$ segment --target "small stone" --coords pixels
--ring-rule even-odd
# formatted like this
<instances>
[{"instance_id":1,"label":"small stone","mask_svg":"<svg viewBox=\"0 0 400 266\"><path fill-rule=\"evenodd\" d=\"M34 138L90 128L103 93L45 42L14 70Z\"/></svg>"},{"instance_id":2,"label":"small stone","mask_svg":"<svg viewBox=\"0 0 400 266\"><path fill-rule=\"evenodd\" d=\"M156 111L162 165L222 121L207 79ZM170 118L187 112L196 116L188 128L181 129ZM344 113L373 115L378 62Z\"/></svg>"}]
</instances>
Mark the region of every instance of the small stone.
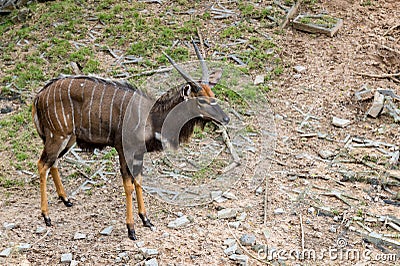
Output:
<instances>
[{"instance_id":1,"label":"small stone","mask_svg":"<svg viewBox=\"0 0 400 266\"><path fill-rule=\"evenodd\" d=\"M256 237L252 234L244 234L240 239L240 243L244 246L250 246L254 245L256 241Z\"/></svg>"},{"instance_id":2,"label":"small stone","mask_svg":"<svg viewBox=\"0 0 400 266\"><path fill-rule=\"evenodd\" d=\"M329 232L336 233L337 231L337 229L335 225L332 225L329 230L331 231Z\"/></svg>"},{"instance_id":3,"label":"small stone","mask_svg":"<svg viewBox=\"0 0 400 266\"><path fill-rule=\"evenodd\" d=\"M101 235L110 235L113 229L113 226L108 226L110 227L107 227L100 232Z\"/></svg>"},{"instance_id":4,"label":"small stone","mask_svg":"<svg viewBox=\"0 0 400 266\"><path fill-rule=\"evenodd\" d=\"M224 209L223 209L219 211L218 211L217 215L219 219L227 219L231 218L236 217L237 211L236 209L228 208Z\"/></svg>"},{"instance_id":5,"label":"small stone","mask_svg":"<svg viewBox=\"0 0 400 266\"><path fill-rule=\"evenodd\" d=\"M153 258L149 260L144 262L144 265L147 266L158 266L158 263L156 259L154 258Z\"/></svg>"},{"instance_id":6,"label":"small stone","mask_svg":"<svg viewBox=\"0 0 400 266\"><path fill-rule=\"evenodd\" d=\"M122 258L127 257L128 257L128 253L126 252L122 252L118 254L118 257Z\"/></svg>"},{"instance_id":7,"label":"small stone","mask_svg":"<svg viewBox=\"0 0 400 266\"><path fill-rule=\"evenodd\" d=\"M79 261L73 260L72 260L70 264L70 266L77 266L79 263Z\"/></svg>"},{"instance_id":8,"label":"small stone","mask_svg":"<svg viewBox=\"0 0 400 266\"><path fill-rule=\"evenodd\" d=\"M224 192L223 194L223 198L224 197L228 199L235 200L239 199L236 197L236 195L231 192Z\"/></svg>"},{"instance_id":9,"label":"small stone","mask_svg":"<svg viewBox=\"0 0 400 266\"><path fill-rule=\"evenodd\" d=\"M37 234L41 234L45 232L46 232L46 228L44 227L39 227L37 228L35 233Z\"/></svg>"},{"instance_id":10,"label":"small stone","mask_svg":"<svg viewBox=\"0 0 400 266\"><path fill-rule=\"evenodd\" d=\"M267 251L267 247L265 245L259 244L255 244L257 245L252 246L252 250L256 252L259 252L257 251L262 250Z\"/></svg>"},{"instance_id":11,"label":"small stone","mask_svg":"<svg viewBox=\"0 0 400 266\"><path fill-rule=\"evenodd\" d=\"M0 251L0 257L7 257L11 254L12 250L12 248L8 248L4 249L1 253Z\"/></svg>"},{"instance_id":12,"label":"small stone","mask_svg":"<svg viewBox=\"0 0 400 266\"><path fill-rule=\"evenodd\" d=\"M143 247L145 244L145 242L143 241L138 241L137 243L136 241L136 246L139 248Z\"/></svg>"},{"instance_id":13,"label":"small stone","mask_svg":"<svg viewBox=\"0 0 400 266\"><path fill-rule=\"evenodd\" d=\"M235 243L231 246L230 246L224 250L224 253L228 256L229 256L235 253L238 247L236 243Z\"/></svg>"},{"instance_id":14,"label":"small stone","mask_svg":"<svg viewBox=\"0 0 400 266\"><path fill-rule=\"evenodd\" d=\"M258 85L264 83L265 75L258 75L255 77L254 84L254 85Z\"/></svg>"},{"instance_id":15,"label":"small stone","mask_svg":"<svg viewBox=\"0 0 400 266\"><path fill-rule=\"evenodd\" d=\"M140 249L140 250L145 258L154 257L154 256L158 255L158 251L157 249L141 248Z\"/></svg>"},{"instance_id":16,"label":"small stone","mask_svg":"<svg viewBox=\"0 0 400 266\"><path fill-rule=\"evenodd\" d=\"M300 79L302 75L300 74L294 74L293 77L295 79Z\"/></svg>"},{"instance_id":17,"label":"small stone","mask_svg":"<svg viewBox=\"0 0 400 266\"><path fill-rule=\"evenodd\" d=\"M119 257L117 257L116 259L115 257L115 262L118 263L122 261L123 260Z\"/></svg>"},{"instance_id":18,"label":"small stone","mask_svg":"<svg viewBox=\"0 0 400 266\"><path fill-rule=\"evenodd\" d=\"M31 248L31 244L27 243L21 243L20 245L19 243L18 250L19 251L26 251L30 249Z\"/></svg>"},{"instance_id":19,"label":"small stone","mask_svg":"<svg viewBox=\"0 0 400 266\"><path fill-rule=\"evenodd\" d=\"M180 217L176 219L175 220L170 222L167 226L169 228L176 229L184 226L189 223L190 223L189 219L185 216L181 216L183 217Z\"/></svg>"},{"instance_id":20,"label":"small stone","mask_svg":"<svg viewBox=\"0 0 400 266\"><path fill-rule=\"evenodd\" d=\"M355 93L355 97L357 101L364 101L372 98L372 94L371 89L368 89L365 85L362 89L356 92Z\"/></svg>"},{"instance_id":21,"label":"small stone","mask_svg":"<svg viewBox=\"0 0 400 266\"><path fill-rule=\"evenodd\" d=\"M248 264L248 259L249 259L247 255L243 255L231 254L233 255L229 256L230 259L235 261L239 263L243 266Z\"/></svg>"},{"instance_id":22,"label":"small stone","mask_svg":"<svg viewBox=\"0 0 400 266\"><path fill-rule=\"evenodd\" d=\"M185 215L181 212L177 212L176 216L177 215L179 217L181 217Z\"/></svg>"},{"instance_id":23,"label":"small stone","mask_svg":"<svg viewBox=\"0 0 400 266\"><path fill-rule=\"evenodd\" d=\"M228 200L228 199L222 196L219 196L217 197L213 200L217 203L222 203Z\"/></svg>"},{"instance_id":24,"label":"small stone","mask_svg":"<svg viewBox=\"0 0 400 266\"><path fill-rule=\"evenodd\" d=\"M259 195L262 194L263 190L263 186L262 188L261 186L257 188L255 192L257 194L255 195Z\"/></svg>"},{"instance_id":25,"label":"small stone","mask_svg":"<svg viewBox=\"0 0 400 266\"><path fill-rule=\"evenodd\" d=\"M236 242L236 240L232 238L229 238L225 239L225 240L223 244L224 245L228 247L229 247L235 244Z\"/></svg>"},{"instance_id":26,"label":"small stone","mask_svg":"<svg viewBox=\"0 0 400 266\"><path fill-rule=\"evenodd\" d=\"M229 227L237 229L240 225L241 222L240 221L236 221L234 222L230 222L228 223Z\"/></svg>"},{"instance_id":27,"label":"small stone","mask_svg":"<svg viewBox=\"0 0 400 266\"><path fill-rule=\"evenodd\" d=\"M171 235L170 234L166 232L164 233L163 233L161 237L163 238L167 238Z\"/></svg>"},{"instance_id":28,"label":"small stone","mask_svg":"<svg viewBox=\"0 0 400 266\"><path fill-rule=\"evenodd\" d=\"M247 215L247 214L248 213L244 212L242 213L237 217L237 221L244 221L246 219Z\"/></svg>"},{"instance_id":29,"label":"small stone","mask_svg":"<svg viewBox=\"0 0 400 266\"><path fill-rule=\"evenodd\" d=\"M313 214L314 215L316 210L315 209L314 207L310 207L310 209L309 207L307 211L309 214Z\"/></svg>"},{"instance_id":30,"label":"small stone","mask_svg":"<svg viewBox=\"0 0 400 266\"><path fill-rule=\"evenodd\" d=\"M376 118L381 112L384 106L384 98L385 96L377 91L376 91L374 96L374 100L372 105L370 109L368 110L367 115L372 116L370 117Z\"/></svg>"},{"instance_id":31,"label":"small stone","mask_svg":"<svg viewBox=\"0 0 400 266\"><path fill-rule=\"evenodd\" d=\"M138 253L134 255L134 259L140 261L144 259L144 256L140 253Z\"/></svg>"},{"instance_id":32,"label":"small stone","mask_svg":"<svg viewBox=\"0 0 400 266\"><path fill-rule=\"evenodd\" d=\"M276 215L280 215L285 213L284 209L282 208L278 208L274 210L274 214Z\"/></svg>"},{"instance_id":33,"label":"small stone","mask_svg":"<svg viewBox=\"0 0 400 266\"><path fill-rule=\"evenodd\" d=\"M299 65L298 65L294 67L294 71L298 73L304 73L306 71L306 67Z\"/></svg>"},{"instance_id":34,"label":"small stone","mask_svg":"<svg viewBox=\"0 0 400 266\"><path fill-rule=\"evenodd\" d=\"M324 159L328 159L332 158L335 154L331 151L329 150L321 149L318 153L320 157Z\"/></svg>"},{"instance_id":35,"label":"small stone","mask_svg":"<svg viewBox=\"0 0 400 266\"><path fill-rule=\"evenodd\" d=\"M210 195L211 193L211 199L214 200L219 197L222 196L222 191L211 191Z\"/></svg>"},{"instance_id":36,"label":"small stone","mask_svg":"<svg viewBox=\"0 0 400 266\"><path fill-rule=\"evenodd\" d=\"M70 263L72 260L72 253L64 253L66 254L62 254L61 257L61 262L64 263Z\"/></svg>"},{"instance_id":37,"label":"small stone","mask_svg":"<svg viewBox=\"0 0 400 266\"><path fill-rule=\"evenodd\" d=\"M15 224L13 223L4 222L3 225L3 226L6 230L10 230L15 228Z\"/></svg>"},{"instance_id":38,"label":"small stone","mask_svg":"<svg viewBox=\"0 0 400 266\"><path fill-rule=\"evenodd\" d=\"M337 117L333 117L332 122L332 123L334 126L343 128L349 125L351 122L350 120L338 118Z\"/></svg>"},{"instance_id":39,"label":"small stone","mask_svg":"<svg viewBox=\"0 0 400 266\"><path fill-rule=\"evenodd\" d=\"M77 232L76 234L75 232L74 239L75 240L85 239L86 238L86 234L81 233Z\"/></svg>"}]
</instances>

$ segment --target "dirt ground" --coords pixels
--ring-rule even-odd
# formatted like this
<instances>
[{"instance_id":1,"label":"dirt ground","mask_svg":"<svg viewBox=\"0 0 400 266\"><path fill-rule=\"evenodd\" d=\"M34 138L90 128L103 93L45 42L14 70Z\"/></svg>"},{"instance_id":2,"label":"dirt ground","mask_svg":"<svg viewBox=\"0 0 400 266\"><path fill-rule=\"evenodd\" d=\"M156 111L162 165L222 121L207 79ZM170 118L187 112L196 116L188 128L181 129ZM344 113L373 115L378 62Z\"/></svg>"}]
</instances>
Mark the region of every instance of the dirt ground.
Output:
<instances>
[{"instance_id":1,"label":"dirt ground","mask_svg":"<svg viewBox=\"0 0 400 266\"><path fill-rule=\"evenodd\" d=\"M224 252L223 242L228 238L239 238L244 234L255 234L257 244L284 251L314 250L319 257L315 260L284 258L287 253L281 253L282 257L271 261L264 258L248 246L239 247L241 253L249 256L248 265L400 265L400 245L379 242L355 232L370 229L378 233L398 236L390 238L399 244L399 232L382 222L370 219L389 214L400 219L399 198L399 186L386 183L394 180L385 176L385 170L397 170L399 164L389 165L381 152L374 147L357 147L356 137L394 145L384 148L393 153L400 140L399 126L387 112L375 119L364 115L372 103L372 97L364 101L357 101L354 94L365 86L374 91L378 88L392 89L400 95L400 82L389 78L372 78L356 74L361 72L375 74L400 72L400 58L392 55L383 46L400 52L400 27L388 30L399 23L400 7L397 1L374 1L356 0L334 0L317 3L312 11L316 13L325 12L343 19L344 25L333 38L318 34L308 34L288 27L281 33L275 36L285 68L281 75L267 82L273 89L266 94L269 103L264 107L273 113L276 135L274 156L265 159L268 174L261 195L249 187L249 182L256 169L247 169L244 175L231 190L238 199L194 207L181 207L168 204L146 194L145 201L150 218L157 228L154 232L140 225L139 217L135 216L138 241L128 240L125 224L125 201L117 161L111 166L118 175L108 177L101 187L93 187L90 193L78 193L73 197L74 207L66 208L57 199L55 189L50 179L48 184L49 206L54 226L36 234L37 228L44 227L39 208L40 202L39 187L31 184L22 187L0 188L0 222L16 223L13 229L0 228L0 251L8 247L16 247L8 258L0 258L0 265L58 265L62 254L71 252L78 265L142 265L145 261L135 243L143 241L145 247L158 249L157 261L159 265L237 265ZM217 219L217 212L225 208L234 208L247 215L237 228L232 228L227 224L237 219ZM362 254L371 254L370 258L348 259L338 246L338 239L346 241L346 249L356 250ZM177 218L180 212L189 217L190 223L183 228L169 229L166 225ZM70 194L86 180L83 176L63 181ZM340 128L332 125L332 117L351 120L350 126ZM19 243L31 243L31 248L25 252L15 251ZM111 235L103 236L98 233L110 224L114 227ZM396 254L397 261L384 261L382 254ZM62 173L68 173L69 163L63 160L60 167ZM87 234L84 240L73 240L76 232ZM299 75L292 67L301 65L307 69ZM320 151L331 151L333 156L323 159ZM342 200L334 196L338 192L351 197ZM356 178L344 178L350 173L355 173ZM14 169L15 175L22 174ZM284 212L278 214L280 207Z\"/></svg>"}]
</instances>

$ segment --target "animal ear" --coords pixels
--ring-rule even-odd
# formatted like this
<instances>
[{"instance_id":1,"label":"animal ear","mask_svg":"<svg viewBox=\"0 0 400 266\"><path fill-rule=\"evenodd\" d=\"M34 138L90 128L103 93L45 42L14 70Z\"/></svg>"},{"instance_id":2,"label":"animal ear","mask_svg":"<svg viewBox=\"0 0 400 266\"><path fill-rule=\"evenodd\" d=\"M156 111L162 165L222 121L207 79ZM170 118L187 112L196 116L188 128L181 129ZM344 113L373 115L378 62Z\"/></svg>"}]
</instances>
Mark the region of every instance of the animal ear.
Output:
<instances>
[{"instance_id":1,"label":"animal ear","mask_svg":"<svg viewBox=\"0 0 400 266\"><path fill-rule=\"evenodd\" d=\"M181 96L185 98L189 97L190 94L192 90L192 88L190 84L185 84L187 85L182 86L181 91Z\"/></svg>"},{"instance_id":2,"label":"animal ear","mask_svg":"<svg viewBox=\"0 0 400 266\"><path fill-rule=\"evenodd\" d=\"M210 75L210 77L209 84L211 88L215 86L219 81L222 76L222 74L223 70L221 69L216 69L218 70L214 70Z\"/></svg>"}]
</instances>

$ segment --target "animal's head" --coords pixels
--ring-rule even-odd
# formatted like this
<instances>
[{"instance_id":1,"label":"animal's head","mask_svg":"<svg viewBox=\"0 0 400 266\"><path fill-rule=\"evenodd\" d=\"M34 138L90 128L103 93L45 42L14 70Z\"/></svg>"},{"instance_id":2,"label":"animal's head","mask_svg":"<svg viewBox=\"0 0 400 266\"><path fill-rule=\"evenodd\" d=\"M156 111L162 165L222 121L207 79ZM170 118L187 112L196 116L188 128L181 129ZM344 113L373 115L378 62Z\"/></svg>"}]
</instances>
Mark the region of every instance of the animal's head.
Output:
<instances>
[{"instance_id":1,"label":"animal's head","mask_svg":"<svg viewBox=\"0 0 400 266\"><path fill-rule=\"evenodd\" d=\"M192 41L193 45L201 65L202 73L202 77L200 82L195 80L176 64L174 60L165 53L164 54L168 59L175 69L180 73L187 83L181 87L181 93L182 97L186 100L195 100L197 104L196 103L198 114L199 116L207 120L211 120L219 124L228 124L230 120L226 113L224 112L218 104L214 94L211 88L216 85L222 74L222 71L218 71L214 72L210 75L206 63L197 46L193 40Z\"/></svg>"}]
</instances>

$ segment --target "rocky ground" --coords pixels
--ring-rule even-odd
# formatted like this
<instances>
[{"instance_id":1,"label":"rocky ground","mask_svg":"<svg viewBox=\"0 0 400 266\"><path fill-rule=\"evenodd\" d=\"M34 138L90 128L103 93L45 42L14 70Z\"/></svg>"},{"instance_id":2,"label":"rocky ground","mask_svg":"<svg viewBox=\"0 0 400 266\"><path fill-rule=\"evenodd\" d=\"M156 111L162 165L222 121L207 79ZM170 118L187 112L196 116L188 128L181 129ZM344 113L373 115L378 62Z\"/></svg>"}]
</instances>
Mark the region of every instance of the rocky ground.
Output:
<instances>
[{"instance_id":1,"label":"rocky ground","mask_svg":"<svg viewBox=\"0 0 400 266\"><path fill-rule=\"evenodd\" d=\"M343 26L334 37L297 31L290 26L281 31L276 28L264 31L277 42L276 57L280 58L283 72L264 83L271 89L263 95L268 103L253 109L258 110L252 114L256 133L267 132L271 138L255 137L256 151L267 151L249 158L242 167L232 170L232 175L240 174L240 178L226 194L220 195L216 192L212 203L193 207L185 207L173 205L150 195L144 195L149 215L157 229L152 231L140 225L136 216L138 242L127 239L125 224L125 205L121 179L115 154L108 150L97 153L91 169L102 169L101 175L92 171L90 176L97 184L87 183L83 190L76 190L88 179L84 168L80 168L65 160L61 162L64 183L69 195L75 191L73 208L66 208L57 199L54 187L50 179L48 191L53 228L46 228L40 216L38 181L29 181L37 177L19 169L7 169L8 151L1 152L3 175L12 175L27 180L23 185L0 186L0 265L9 265L165 265L396 265L400 263L399 229L400 225L398 156L400 135L399 124L395 122L395 111L390 111L390 100L396 107L400 103L393 98L385 98L383 111L375 118L366 115L373 102L377 88L389 89L400 95L399 76L373 78L359 73L365 73L378 75L400 73L400 28L398 20L400 13L397 1L334 0L330 1L317 1L312 5L300 5L300 12L326 13L344 20ZM215 43L214 25L205 25L203 33L211 43ZM253 80L258 75L268 75L268 67L251 72ZM164 5L152 4L149 10L164 9ZM78 153L86 161L94 158ZM333 122L334 118L344 119L339 124ZM259 186L254 186L254 176L257 180Z\"/></svg>"}]
</instances>

